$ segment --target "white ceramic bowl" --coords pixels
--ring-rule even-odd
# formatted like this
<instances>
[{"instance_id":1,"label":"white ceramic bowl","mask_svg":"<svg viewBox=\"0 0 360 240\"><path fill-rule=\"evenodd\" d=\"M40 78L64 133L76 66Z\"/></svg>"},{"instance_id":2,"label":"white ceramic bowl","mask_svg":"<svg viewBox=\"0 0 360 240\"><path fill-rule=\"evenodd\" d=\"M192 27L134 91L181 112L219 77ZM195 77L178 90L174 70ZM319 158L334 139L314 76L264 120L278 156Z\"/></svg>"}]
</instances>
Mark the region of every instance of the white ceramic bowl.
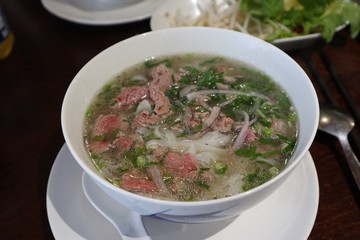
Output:
<instances>
[{"instance_id":1,"label":"white ceramic bowl","mask_svg":"<svg viewBox=\"0 0 360 240\"><path fill-rule=\"evenodd\" d=\"M266 42L251 36L237 32L223 29L192 27L159 30L135 36L113 45L96 56L85 65L74 78L67 91L63 102L61 119L63 132L67 145L76 160L86 173L90 175L99 186L116 201L143 215L161 214L172 219L177 216L195 217L200 215L210 217L215 216L220 218L234 216L252 207L263 200L277 189L287 178L302 159L312 143L317 129L319 114L318 100L312 83L299 65L281 50ZM198 202L181 202L158 200L137 195L118 188L107 182L95 168L84 147L83 140L83 125L86 110L93 98L107 82L124 70L151 57L185 53L204 53L213 54L240 60L254 66L267 74L286 90L292 99L299 117L299 134L298 143L294 153L285 169L277 176L264 184L249 191L227 198Z\"/></svg>"}]
</instances>

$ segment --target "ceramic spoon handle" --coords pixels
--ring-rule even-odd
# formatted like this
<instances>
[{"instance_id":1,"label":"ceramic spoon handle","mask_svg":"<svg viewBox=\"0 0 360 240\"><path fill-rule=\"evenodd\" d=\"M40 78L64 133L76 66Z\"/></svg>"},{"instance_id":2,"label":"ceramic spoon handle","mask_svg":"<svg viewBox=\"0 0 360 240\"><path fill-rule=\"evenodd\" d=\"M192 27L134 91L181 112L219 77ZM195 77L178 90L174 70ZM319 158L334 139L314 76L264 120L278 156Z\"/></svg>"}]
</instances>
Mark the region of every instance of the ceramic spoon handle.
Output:
<instances>
[{"instance_id":1,"label":"ceramic spoon handle","mask_svg":"<svg viewBox=\"0 0 360 240\"><path fill-rule=\"evenodd\" d=\"M122 206L117 203L99 187L94 183L92 179L84 172L82 176L82 184L84 193L87 198L97 211L98 211L117 229L123 240L151 240L144 226L140 215Z\"/></svg>"},{"instance_id":2,"label":"ceramic spoon handle","mask_svg":"<svg viewBox=\"0 0 360 240\"><path fill-rule=\"evenodd\" d=\"M116 227L121 231L122 235L122 239L125 240L151 240L151 238L148 234L143 226L144 225L139 225L139 222L142 222L141 217L140 215L136 215L130 218L129 219L129 223L128 221L129 226L127 229L122 226L119 224L118 223ZM135 219L138 217L140 219Z\"/></svg>"}]
</instances>

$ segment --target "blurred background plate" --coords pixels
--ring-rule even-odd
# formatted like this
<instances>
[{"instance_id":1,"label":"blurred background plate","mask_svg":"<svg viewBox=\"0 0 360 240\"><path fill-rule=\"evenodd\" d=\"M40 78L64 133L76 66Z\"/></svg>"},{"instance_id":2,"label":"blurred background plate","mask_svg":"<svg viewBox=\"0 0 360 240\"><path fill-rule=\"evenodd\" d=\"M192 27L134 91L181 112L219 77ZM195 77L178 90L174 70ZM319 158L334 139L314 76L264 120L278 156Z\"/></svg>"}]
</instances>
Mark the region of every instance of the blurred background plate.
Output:
<instances>
[{"instance_id":1,"label":"blurred background plate","mask_svg":"<svg viewBox=\"0 0 360 240\"><path fill-rule=\"evenodd\" d=\"M175 16L178 12L186 18L190 22L195 19L200 15L200 11L197 4L197 1L191 0L169 0L164 3L155 10L151 17L150 25L152 30L157 30L165 28L177 27L178 26L173 26L170 22L169 16ZM320 33L315 33L306 35L293 37L278 39L271 43L283 50L291 50L293 49L307 47L313 44L322 38ZM338 31L344 28L346 25L337 28Z\"/></svg>"},{"instance_id":2,"label":"blurred background plate","mask_svg":"<svg viewBox=\"0 0 360 240\"><path fill-rule=\"evenodd\" d=\"M135 0L130 3L120 3L113 0L40 0L47 11L58 17L75 23L91 25L110 25L121 24L138 21L149 18L157 7L158 7L168 0Z\"/></svg>"}]
</instances>

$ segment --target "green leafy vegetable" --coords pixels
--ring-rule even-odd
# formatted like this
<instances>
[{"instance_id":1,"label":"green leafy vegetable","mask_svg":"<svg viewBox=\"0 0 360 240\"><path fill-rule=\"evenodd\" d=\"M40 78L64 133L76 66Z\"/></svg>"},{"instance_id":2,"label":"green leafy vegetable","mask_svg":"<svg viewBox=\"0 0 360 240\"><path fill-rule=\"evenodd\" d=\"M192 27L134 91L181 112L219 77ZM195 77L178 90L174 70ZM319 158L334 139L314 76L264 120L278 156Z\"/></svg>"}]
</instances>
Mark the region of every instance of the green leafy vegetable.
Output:
<instances>
[{"instance_id":1,"label":"green leafy vegetable","mask_svg":"<svg viewBox=\"0 0 360 240\"><path fill-rule=\"evenodd\" d=\"M111 83L113 84L108 84L103 87L102 92L98 95L100 96L104 97L103 98L106 102L113 101L114 98L118 95L120 91L120 87L115 84Z\"/></svg>"},{"instance_id":2,"label":"green leafy vegetable","mask_svg":"<svg viewBox=\"0 0 360 240\"><path fill-rule=\"evenodd\" d=\"M262 154L256 152L256 146L251 146L247 148L242 148L235 151L235 154L239 156L246 157L250 159L255 159Z\"/></svg>"},{"instance_id":3,"label":"green leafy vegetable","mask_svg":"<svg viewBox=\"0 0 360 240\"><path fill-rule=\"evenodd\" d=\"M226 166L228 165L220 161L216 161L214 165L214 172L219 175L221 175L225 174L226 171L228 166Z\"/></svg>"},{"instance_id":4,"label":"green leafy vegetable","mask_svg":"<svg viewBox=\"0 0 360 240\"><path fill-rule=\"evenodd\" d=\"M171 174L168 173L163 176L163 181L164 179L165 184L171 184L172 183L174 178Z\"/></svg>"},{"instance_id":5,"label":"green leafy vegetable","mask_svg":"<svg viewBox=\"0 0 360 240\"><path fill-rule=\"evenodd\" d=\"M360 28L360 6L354 2L346 0L288 0L264 0L260 1L248 0L242 0L241 3L240 11L246 14L251 14L251 16L259 20L263 23L273 28L273 32L266 37L265 40L272 41L279 38L296 36L319 32L327 42L331 41L338 27L349 23L351 27L351 34L354 39L359 34Z\"/></svg>"},{"instance_id":6,"label":"green leafy vegetable","mask_svg":"<svg viewBox=\"0 0 360 240\"><path fill-rule=\"evenodd\" d=\"M253 173L249 174L244 177L243 181L243 185L242 187L243 191L246 191L256 187L264 183L273 177L271 173L268 171L262 171L259 169L258 169Z\"/></svg>"},{"instance_id":7,"label":"green leafy vegetable","mask_svg":"<svg viewBox=\"0 0 360 240\"><path fill-rule=\"evenodd\" d=\"M111 132L103 134L104 135L97 135L92 137L92 140L95 141L110 141L115 139L119 131L119 129L117 128Z\"/></svg>"},{"instance_id":8,"label":"green leafy vegetable","mask_svg":"<svg viewBox=\"0 0 360 240\"><path fill-rule=\"evenodd\" d=\"M144 168L146 166L147 162L146 156L142 155L141 155L137 157L135 163L136 167L140 168Z\"/></svg>"},{"instance_id":9,"label":"green leafy vegetable","mask_svg":"<svg viewBox=\"0 0 360 240\"><path fill-rule=\"evenodd\" d=\"M202 62L198 65L202 66L210 64L213 64L221 61L222 60L224 59L220 57L215 57L213 58L212 58L208 60Z\"/></svg>"},{"instance_id":10,"label":"green leafy vegetable","mask_svg":"<svg viewBox=\"0 0 360 240\"><path fill-rule=\"evenodd\" d=\"M205 172L207 172L211 169L207 167L201 167L199 170L199 174L201 174Z\"/></svg>"},{"instance_id":11,"label":"green leafy vegetable","mask_svg":"<svg viewBox=\"0 0 360 240\"><path fill-rule=\"evenodd\" d=\"M129 151L125 152L125 155L126 159L130 160L134 167L138 168L142 168L145 167L146 163L146 159L145 155L146 151L144 148L135 147L137 148L131 149Z\"/></svg>"},{"instance_id":12,"label":"green leafy vegetable","mask_svg":"<svg viewBox=\"0 0 360 240\"><path fill-rule=\"evenodd\" d=\"M161 64L163 64L167 67L171 67L171 62L167 59L165 59L160 61L154 58L153 58L146 60L144 64L147 68L152 68Z\"/></svg>"},{"instance_id":13,"label":"green leafy vegetable","mask_svg":"<svg viewBox=\"0 0 360 240\"><path fill-rule=\"evenodd\" d=\"M200 181L197 183L200 188L207 189L207 191L210 187L206 182Z\"/></svg>"}]
</instances>

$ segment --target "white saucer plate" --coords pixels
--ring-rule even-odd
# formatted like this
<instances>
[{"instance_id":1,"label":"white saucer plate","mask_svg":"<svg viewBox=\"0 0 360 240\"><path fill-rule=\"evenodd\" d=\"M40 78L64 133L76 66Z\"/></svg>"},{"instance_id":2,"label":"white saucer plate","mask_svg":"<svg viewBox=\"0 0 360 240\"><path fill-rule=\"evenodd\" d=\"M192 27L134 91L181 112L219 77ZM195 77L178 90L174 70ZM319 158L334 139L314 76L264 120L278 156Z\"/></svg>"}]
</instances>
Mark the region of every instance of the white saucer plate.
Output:
<instances>
[{"instance_id":1,"label":"white saucer plate","mask_svg":"<svg viewBox=\"0 0 360 240\"><path fill-rule=\"evenodd\" d=\"M132 3L119 3L114 0L40 0L47 11L58 17L76 23L90 25L111 25L128 23L143 20L149 18L155 10L158 7L168 0L139 0Z\"/></svg>"},{"instance_id":2,"label":"white saucer plate","mask_svg":"<svg viewBox=\"0 0 360 240\"><path fill-rule=\"evenodd\" d=\"M317 173L311 156L308 152L303 160L281 187L264 201L233 219L201 224L185 224L147 217L143 217L145 226L153 240L203 239L211 240L238 239L255 240L259 239L276 240L305 240L309 236L316 217L319 199L319 191ZM115 229L88 201L82 190L81 179L83 171L72 156L65 143L56 158L49 177L46 196L48 218L55 239L85 239L89 240L104 239L120 239Z\"/></svg>"},{"instance_id":3,"label":"white saucer plate","mask_svg":"<svg viewBox=\"0 0 360 240\"><path fill-rule=\"evenodd\" d=\"M170 24L168 17L170 15L175 16L178 11L188 18L190 19L195 18L200 14L199 10L197 6L197 1L191 0L169 0L164 3L155 10L151 17L150 25L152 30L156 30L173 27ZM283 50L292 50L298 48L302 48L310 46L322 38L320 32L311 34L293 37L278 39L271 43ZM337 32L342 29L347 25L344 25L337 28Z\"/></svg>"}]
</instances>

